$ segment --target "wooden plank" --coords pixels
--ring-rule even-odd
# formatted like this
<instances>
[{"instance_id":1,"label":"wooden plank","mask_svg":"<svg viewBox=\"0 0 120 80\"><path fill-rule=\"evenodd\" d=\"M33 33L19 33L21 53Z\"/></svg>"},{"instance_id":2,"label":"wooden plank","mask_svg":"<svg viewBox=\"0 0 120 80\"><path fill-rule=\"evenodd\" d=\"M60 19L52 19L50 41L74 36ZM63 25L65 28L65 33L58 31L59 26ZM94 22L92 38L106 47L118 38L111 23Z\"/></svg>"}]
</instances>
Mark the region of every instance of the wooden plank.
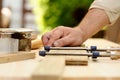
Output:
<instances>
[{"instance_id":1,"label":"wooden plank","mask_svg":"<svg viewBox=\"0 0 120 80\"><path fill-rule=\"evenodd\" d=\"M65 65L65 58L61 56L62 57L58 56L46 56L45 59L40 62L38 66L35 70L32 75L32 80L62 80L62 75L64 71Z\"/></svg>"},{"instance_id":2,"label":"wooden plank","mask_svg":"<svg viewBox=\"0 0 120 80\"><path fill-rule=\"evenodd\" d=\"M88 56L65 56L65 59L66 65L88 65ZM66 53L66 54L70 52L71 53L75 54L84 53L82 54L87 53L85 50L52 50L49 52L54 53Z\"/></svg>"},{"instance_id":3,"label":"wooden plank","mask_svg":"<svg viewBox=\"0 0 120 80\"><path fill-rule=\"evenodd\" d=\"M88 61L88 66L83 66L79 65L81 66L71 65L66 65L64 71L62 75L63 75L63 80L120 80L120 60L112 60L109 58L98 58L96 62L93 62L90 58ZM33 59L25 60L12 62L6 63L4 63L0 64L0 80L32 80L31 77L33 73L37 66L38 69L38 66L38 65L48 57L45 57L45 58L38 56L37 55L35 59ZM110 46L119 46L119 45L108 41L103 39L90 39L90 42L89 39L86 45L88 45L88 47L92 45L96 45L97 47L102 48ZM54 69L51 66L47 68L51 69ZM50 63L49 62L49 61L47 61L45 65ZM42 69L44 68L39 66L39 68L43 68ZM46 70L42 70L45 71L46 73ZM57 65L59 63L58 61ZM42 80L44 80L43 78Z\"/></svg>"},{"instance_id":4,"label":"wooden plank","mask_svg":"<svg viewBox=\"0 0 120 80\"><path fill-rule=\"evenodd\" d=\"M1 63L0 66L0 80L31 80L31 77L32 73L38 65L39 63L40 58L39 60L37 59L38 60L34 59L27 59L29 60L24 60L11 62L7 63Z\"/></svg>"},{"instance_id":5,"label":"wooden plank","mask_svg":"<svg viewBox=\"0 0 120 80\"><path fill-rule=\"evenodd\" d=\"M89 65L87 66L66 66L65 69L64 76L64 80L120 80L120 68L119 70L120 64L120 60L111 60L108 58L99 58L97 62L93 62L90 58L89 61Z\"/></svg>"},{"instance_id":6,"label":"wooden plank","mask_svg":"<svg viewBox=\"0 0 120 80\"><path fill-rule=\"evenodd\" d=\"M66 60L64 61L66 61L66 65L88 65L88 57L86 56L66 56Z\"/></svg>"},{"instance_id":7,"label":"wooden plank","mask_svg":"<svg viewBox=\"0 0 120 80\"><path fill-rule=\"evenodd\" d=\"M120 59L118 60L112 60L109 58L98 58L96 62L92 61L92 59L89 59L88 63L90 64L87 66L67 66L65 67L65 71L63 75L64 79L62 80L120 80L120 68L119 70L120 64ZM112 46L113 47L120 46L120 45L110 41L103 39L88 39L84 44L89 47L92 46L97 46L99 48L104 48Z\"/></svg>"},{"instance_id":8,"label":"wooden plank","mask_svg":"<svg viewBox=\"0 0 120 80\"><path fill-rule=\"evenodd\" d=\"M0 63L3 63L10 62L23 60L36 58L35 57L35 52L17 52L15 53L10 53L0 54Z\"/></svg>"},{"instance_id":9,"label":"wooden plank","mask_svg":"<svg viewBox=\"0 0 120 80\"><path fill-rule=\"evenodd\" d=\"M112 47L120 47L120 45L111 41L105 39L99 38L91 38L89 39L82 44L84 44L88 47L93 46L97 46L98 49L102 49Z\"/></svg>"}]
</instances>

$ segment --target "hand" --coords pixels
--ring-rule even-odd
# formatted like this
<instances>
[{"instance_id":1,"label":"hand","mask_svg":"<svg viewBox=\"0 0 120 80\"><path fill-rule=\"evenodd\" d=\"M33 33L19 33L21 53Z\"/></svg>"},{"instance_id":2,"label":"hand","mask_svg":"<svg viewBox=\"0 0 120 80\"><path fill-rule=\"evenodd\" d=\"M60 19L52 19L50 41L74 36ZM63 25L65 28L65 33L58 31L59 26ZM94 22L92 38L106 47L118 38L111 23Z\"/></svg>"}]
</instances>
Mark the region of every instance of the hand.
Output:
<instances>
[{"instance_id":1,"label":"hand","mask_svg":"<svg viewBox=\"0 0 120 80\"><path fill-rule=\"evenodd\" d=\"M56 28L49 32L48 32L42 36L42 40L44 45L47 46L54 46L58 47L63 46L76 46L81 45L82 41L83 42L82 38L83 40L83 33L80 29L76 27L77 28L72 28L60 26Z\"/></svg>"}]
</instances>

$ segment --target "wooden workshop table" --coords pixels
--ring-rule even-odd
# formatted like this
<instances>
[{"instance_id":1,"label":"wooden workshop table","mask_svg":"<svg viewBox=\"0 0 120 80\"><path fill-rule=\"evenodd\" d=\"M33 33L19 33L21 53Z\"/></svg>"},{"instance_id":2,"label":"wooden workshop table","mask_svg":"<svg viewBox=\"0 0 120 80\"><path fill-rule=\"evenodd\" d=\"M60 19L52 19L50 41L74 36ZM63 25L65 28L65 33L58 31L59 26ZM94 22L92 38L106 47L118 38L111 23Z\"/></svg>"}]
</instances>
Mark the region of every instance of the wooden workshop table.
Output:
<instances>
[{"instance_id":1,"label":"wooden workshop table","mask_svg":"<svg viewBox=\"0 0 120 80\"><path fill-rule=\"evenodd\" d=\"M112 60L109 58L98 58L97 62L93 62L90 58L87 66L65 66L65 69L63 75L63 79L66 80L120 80L120 60ZM31 80L31 77L33 72L40 62L42 60L44 60L43 57L38 57L40 56L36 55L36 59L32 59L20 61L5 63L1 63L0 66L0 80ZM90 39L85 42L86 47L87 46L89 46L93 45L99 47L97 48L102 48L106 47L105 48L109 46L120 46L120 45L113 43L103 39Z\"/></svg>"}]
</instances>

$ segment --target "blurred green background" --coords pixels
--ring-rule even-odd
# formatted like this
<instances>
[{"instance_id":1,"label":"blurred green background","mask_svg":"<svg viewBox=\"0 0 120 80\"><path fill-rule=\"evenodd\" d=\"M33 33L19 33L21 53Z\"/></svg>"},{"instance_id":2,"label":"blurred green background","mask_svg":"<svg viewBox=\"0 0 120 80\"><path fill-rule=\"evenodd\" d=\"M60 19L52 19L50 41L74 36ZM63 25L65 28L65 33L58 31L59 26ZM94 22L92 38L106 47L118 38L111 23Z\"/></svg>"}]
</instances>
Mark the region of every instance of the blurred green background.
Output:
<instances>
[{"instance_id":1,"label":"blurred green background","mask_svg":"<svg viewBox=\"0 0 120 80\"><path fill-rule=\"evenodd\" d=\"M62 25L72 27L76 26L81 20L84 16L88 10L90 5L93 1L94 0L31 0L31 2L34 6L34 10L33 11L36 16L36 20L37 26L38 26L40 31L43 32L49 31L50 30L58 26Z\"/></svg>"}]
</instances>

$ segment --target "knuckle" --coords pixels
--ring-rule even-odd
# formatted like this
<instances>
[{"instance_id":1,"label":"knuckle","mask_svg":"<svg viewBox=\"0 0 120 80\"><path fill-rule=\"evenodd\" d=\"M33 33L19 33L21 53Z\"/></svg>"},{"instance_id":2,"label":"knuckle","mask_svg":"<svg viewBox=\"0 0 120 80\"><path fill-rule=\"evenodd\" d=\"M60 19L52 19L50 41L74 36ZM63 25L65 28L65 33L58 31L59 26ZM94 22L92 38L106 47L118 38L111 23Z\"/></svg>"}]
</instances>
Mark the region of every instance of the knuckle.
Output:
<instances>
[{"instance_id":1,"label":"knuckle","mask_svg":"<svg viewBox=\"0 0 120 80\"><path fill-rule=\"evenodd\" d=\"M58 27L56 28L60 30L64 28L64 26L58 26Z\"/></svg>"},{"instance_id":2,"label":"knuckle","mask_svg":"<svg viewBox=\"0 0 120 80\"><path fill-rule=\"evenodd\" d=\"M60 44L57 46L64 46L64 41L58 41L60 40L56 41Z\"/></svg>"}]
</instances>

